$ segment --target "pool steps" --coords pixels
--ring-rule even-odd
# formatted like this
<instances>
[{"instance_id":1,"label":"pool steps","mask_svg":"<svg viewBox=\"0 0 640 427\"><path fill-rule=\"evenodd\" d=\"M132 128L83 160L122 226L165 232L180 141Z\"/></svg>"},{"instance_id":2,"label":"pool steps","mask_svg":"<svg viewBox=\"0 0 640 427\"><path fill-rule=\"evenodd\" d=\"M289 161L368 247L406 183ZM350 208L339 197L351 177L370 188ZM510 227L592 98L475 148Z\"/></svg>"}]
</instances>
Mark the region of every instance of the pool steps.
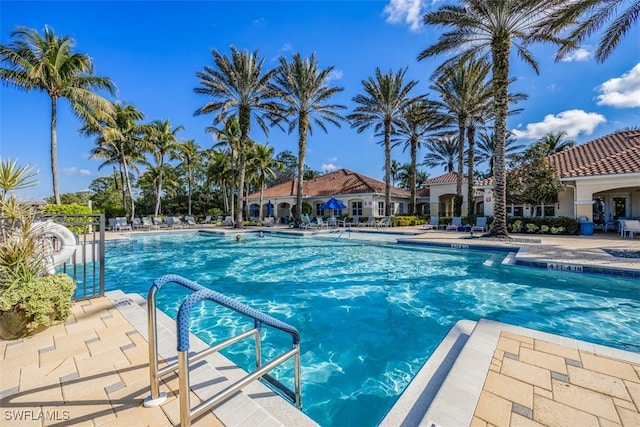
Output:
<instances>
[{"instance_id":1,"label":"pool steps","mask_svg":"<svg viewBox=\"0 0 640 427\"><path fill-rule=\"evenodd\" d=\"M314 421L260 382L253 382L228 400L213 409L214 413L225 426L253 427L258 426L318 426ZM200 400L205 400L224 389L230 384L247 375L247 373L221 354L216 353L193 365L191 370L192 390ZM146 300L138 294L127 294L118 290L106 292L106 296L143 337L148 340ZM158 354L169 363L177 360L177 341L175 321L163 312L158 311ZM191 350L200 351L210 347L193 334L190 334ZM177 425L180 419L172 420Z\"/></svg>"}]
</instances>

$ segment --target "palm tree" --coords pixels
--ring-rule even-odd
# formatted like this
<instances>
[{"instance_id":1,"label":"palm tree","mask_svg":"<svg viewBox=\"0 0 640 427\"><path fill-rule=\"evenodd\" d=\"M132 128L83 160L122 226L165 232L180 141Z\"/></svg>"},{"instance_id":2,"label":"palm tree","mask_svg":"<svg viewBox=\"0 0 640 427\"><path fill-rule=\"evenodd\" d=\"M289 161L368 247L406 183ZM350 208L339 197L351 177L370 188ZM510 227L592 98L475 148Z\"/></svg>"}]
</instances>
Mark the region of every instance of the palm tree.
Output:
<instances>
[{"instance_id":1,"label":"palm tree","mask_svg":"<svg viewBox=\"0 0 640 427\"><path fill-rule=\"evenodd\" d=\"M237 171L238 155L240 148L241 135L238 118L237 116L229 116L224 121L224 126L220 129L213 127L204 128L206 133L213 133L215 138L216 142L213 146L214 149L221 148L228 157L229 167L232 172ZM228 192L224 191L225 199L225 212L234 217L233 196L237 187L237 173L232 175L227 180ZM231 197L231 201L228 203L228 197Z\"/></svg>"},{"instance_id":2,"label":"palm tree","mask_svg":"<svg viewBox=\"0 0 640 427\"><path fill-rule=\"evenodd\" d=\"M57 113L58 99L63 98L68 100L76 116L87 123L96 124L97 120L103 119L105 114L111 111L111 103L92 91L97 90L106 90L111 94L115 94L115 86L109 78L94 76L92 59L88 55L74 52L74 40L68 36L57 37L52 29L46 26L42 36L34 29L20 27L11 32L11 41L9 45L0 45L0 59L4 65L0 70L0 78L7 84L28 92L32 90L44 92L50 97L51 107L51 118L50 125L51 133L50 150L53 190L55 203L60 204L57 155Z\"/></svg>"},{"instance_id":3,"label":"palm tree","mask_svg":"<svg viewBox=\"0 0 640 427\"><path fill-rule=\"evenodd\" d=\"M401 167L401 163L394 159L392 159L390 163L390 172L391 182L393 186L395 186L398 179L398 172ZM382 169L384 173L386 165L383 165Z\"/></svg>"},{"instance_id":4,"label":"palm tree","mask_svg":"<svg viewBox=\"0 0 640 427\"><path fill-rule=\"evenodd\" d=\"M480 133L477 147L477 151L475 154L475 162L480 163L487 162L489 166L489 172L490 176L494 176L495 140L495 134L492 132L489 133L485 132ZM505 141L505 161L509 162L514 159L514 156L524 148L524 145L518 144L512 133L509 132Z\"/></svg>"},{"instance_id":5,"label":"palm tree","mask_svg":"<svg viewBox=\"0 0 640 427\"><path fill-rule=\"evenodd\" d=\"M282 164L274 159L274 155L275 149L267 144L255 144L254 148L254 152L251 158L252 167L257 171L257 180L260 190L259 206L262 208L263 202L263 194L266 182L269 177L275 178L276 174L275 170L281 168ZM259 216L262 217L262 211L260 211Z\"/></svg>"},{"instance_id":6,"label":"palm tree","mask_svg":"<svg viewBox=\"0 0 640 427\"><path fill-rule=\"evenodd\" d=\"M396 131L397 137L393 139L400 143L404 142L403 151L409 148L411 162L407 165L402 165L403 173L411 172L406 187L411 190L411 213L417 216L417 175L419 171L417 169L417 151L422 145L423 139L430 133L441 126L442 122L442 116L438 113L436 104L424 98L416 98L406 109L403 113L404 120Z\"/></svg>"},{"instance_id":7,"label":"palm tree","mask_svg":"<svg viewBox=\"0 0 640 427\"><path fill-rule=\"evenodd\" d=\"M432 168L443 167L447 173L454 172L454 167L455 159L458 152L458 144L456 136L445 136L439 135L431 137L426 141L425 145L427 153L422 164L427 167Z\"/></svg>"},{"instance_id":8,"label":"palm tree","mask_svg":"<svg viewBox=\"0 0 640 427\"><path fill-rule=\"evenodd\" d=\"M151 153L155 161L155 166L149 164L148 167L154 167L157 175L155 179L156 189L156 199L154 215L158 216L160 212L160 207L163 184L163 179L165 160L167 156L175 158L179 145L177 138L177 134L185 128L181 125L172 129L169 119L163 121L159 120L154 121L148 126L147 133L147 137L144 143L147 151Z\"/></svg>"},{"instance_id":9,"label":"palm tree","mask_svg":"<svg viewBox=\"0 0 640 427\"><path fill-rule=\"evenodd\" d=\"M230 205L232 205L229 200L229 187L233 186L234 179L235 175L232 163L231 157L227 151L213 149L210 154L207 172L207 178L212 181L218 184L222 193L224 212L230 212Z\"/></svg>"},{"instance_id":10,"label":"palm tree","mask_svg":"<svg viewBox=\"0 0 640 427\"><path fill-rule=\"evenodd\" d=\"M543 136L536 141L538 143L544 143L548 148L547 155L549 155L563 151L573 147L577 144L574 140L564 139L567 135L566 131L560 131L558 132L550 132Z\"/></svg>"},{"instance_id":11,"label":"palm tree","mask_svg":"<svg viewBox=\"0 0 640 427\"><path fill-rule=\"evenodd\" d=\"M192 216L192 196L193 174L194 170L199 168L201 165L204 157L200 146L192 139L190 140L185 140L177 146L177 150L174 154L174 158L179 160L182 162L177 166L182 166L186 169L187 173L188 197L188 215Z\"/></svg>"},{"instance_id":12,"label":"palm tree","mask_svg":"<svg viewBox=\"0 0 640 427\"><path fill-rule=\"evenodd\" d=\"M440 66L441 70L453 64L464 62L469 58L491 55L495 143L494 206L494 221L490 234L497 237L508 237L506 218L506 203L505 142L507 131L506 119L508 113L509 57L512 46L517 50L518 56L527 62L538 74L539 70L538 64L526 46L534 42L551 42L559 45L563 42L553 34L539 31L548 16L558 8L565 5L567 1L555 0L498 0L488 2L484 0L463 0L463 6L443 5L437 10L424 15L424 24L447 27L451 30L442 34L437 42L420 53L418 60L446 53L454 53L453 57Z\"/></svg>"},{"instance_id":13,"label":"palm tree","mask_svg":"<svg viewBox=\"0 0 640 427\"><path fill-rule=\"evenodd\" d=\"M451 68L442 68L436 74L431 89L435 90L441 97L443 101L437 102L443 114L449 114L457 124L459 148L458 153L458 165L456 185L456 201L454 209L454 216L461 216L463 176L464 178L465 148L464 140L466 135L469 147L469 156L466 161L469 169L466 176L473 176L473 170L474 166L473 157L476 127L483 124L489 110L488 106L492 99L492 91L490 82L488 78L491 67L486 59L473 57L461 63L451 64ZM469 215L473 215L473 188L470 181L468 187L468 201Z\"/></svg>"},{"instance_id":14,"label":"palm tree","mask_svg":"<svg viewBox=\"0 0 640 427\"><path fill-rule=\"evenodd\" d=\"M383 141L385 149L385 216L391 216L391 201L390 192L391 182L390 178L391 160L391 136L403 121L403 113L414 100L408 93L419 83L413 80L404 85L407 68L402 69L395 73L391 70L384 75L379 68L375 68L375 76L362 81L363 87L366 95L358 94L352 100L360 106L355 108L353 113L348 116L352 126L359 133L373 126L376 133L385 135Z\"/></svg>"},{"instance_id":15,"label":"palm tree","mask_svg":"<svg viewBox=\"0 0 640 427\"><path fill-rule=\"evenodd\" d=\"M597 32L608 23L598 44L595 55L598 62L604 62L615 49L620 41L640 16L640 1L620 0L581 0L571 2L550 16L544 31L561 31L569 24L573 24L582 18L583 20L577 23L569 35L568 40L557 52L556 59L560 59L577 48L590 36Z\"/></svg>"},{"instance_id":16,"label":"palm tree","mask_svg":"<svg viewBox=\"0 0 640 427\"><path fill-rule=\"evenodd\" d=\"M118 165L120 173L120 181L122 192L123 209L127 210L127 195L128 195L131 208L129 212L132 220L135 216L135 205L129 169L140 172L136 164L144 162L144 157L138 144L143 132L143 126L137 123L144 118L144 114L130 104L124 105L115 101L112 105L113 113L109 115L104 123L99 123L97 127L87 124L81 128L81 132L90 135L97 135L96 145L90 152L90 158L101 158L106 160L98 168L98 170L107 165Z\"/></svg>"},{"instance_id":17,"label":"palm tree","mask_svg":"<svg viewBox=\"0 0 640 427\"><path fill-rule=\"evenodd\" d=\"M298 131L298 164L296 198L296 223L299 223L302 212L304 169L307 141L307 135L311 136L313 131L313 123L326 133L325 121L340 128L340 120L345 119L336 111L346 109L343 105L327 103L330 99L344 88L328 85L329 76L334 69L333 65L320 71L318 62L314 53L308 59L303 59L299 53L295 53L290 63L284 57L280 57L280 63L273 83L270 87L274 94L281 99L282 103L280 107L285 116L293 118L288 120L289 127L287 132L291 133L296 127Z\"/></svg>"},{"instance_id":18,"label":"palm tree","mask_svg":"<svg viewBox=\"0 0 640 427\"><path fill-rule=\"evenodd\" d=\"M238 147L238 191L242 191L244 187L247 162L247 150L250 145L249 135L253 119L267 136L269 130L265 122L266 117L276 120L281 117L278 104L272 100L273 97L267 86L275 74L275 69L262 73L264 60L260 58L257 50L252 53L241 51L231 45L231 59L216 50L212 51L215 67L207 66L195 74L200 80L200 86L194 89L195 93L206 95L214 99L195 111L195 115L215 113L214 124L223 123L228 118L234 116L238 117L240 136ZM238 197L235 227L242 227L242 197Z\"/></svg>"}]
</instances>

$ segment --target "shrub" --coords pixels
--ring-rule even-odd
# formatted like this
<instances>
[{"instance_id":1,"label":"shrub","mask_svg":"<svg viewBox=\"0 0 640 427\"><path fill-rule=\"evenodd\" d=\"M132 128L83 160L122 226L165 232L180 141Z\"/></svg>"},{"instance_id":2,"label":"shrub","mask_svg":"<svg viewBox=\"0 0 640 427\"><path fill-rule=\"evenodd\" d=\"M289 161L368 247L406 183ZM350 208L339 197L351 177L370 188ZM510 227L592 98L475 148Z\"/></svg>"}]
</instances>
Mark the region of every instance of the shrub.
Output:
<instances>
[{"instance_id":1,"label":"shrub","mask_svg":"<svg viewBox=\"0 0 640 427\"><path fill-rule=\"evenodd\" d=\"M43 206L40 210L41 213L55 215L74 215L91 214L92 210L87 206L77 204L73 203L74 204L58 205L50 204ZM74 222L83 223L89 222L90 218L86 217L68 216L70 217L65 217L66 225L64 225L74 233L79 235L88 231L88 226L74 226L70 224Z\"/></svg>"},{"instance_id":2,"label":"shrub","mask_svg":"<svg viewBox=\"0 0 640 427\"><path fill-rule=\"evenodd\" d=\"M537 233L539 229L539 227L535 224L531 223L527 223L525 227L526 227L526 232L529 233Z\"/></svg>"},{"instance_id":3,"label":"shrub","mask_svg":"<svg viewBox=\"0 0 640 427\"><path fill-rule=\"evenodd\" d=\"M576 219L568 217L550 217L540 218L542 217L526 218L520 217L518 218L508 218L508 228L510 232L517 233L521 232L534 233L568 234L577 234L579 227L578 222Z\"/></svg>"},{"instance_id":4,"label":"shrub","mask_svg":"<svg viewBox=\"0 0 640 427\"><path fill-rule=\"evenodd\" d=\"M57 274L48 276L37 277L28 282L16 282L5 289L0 296L0 311L5 312L15 310L23 311L28 321L27 332L32 332L42 326L48 326L57 322L66 320L71 312L72 298L76 289L75 281L69 276L65 274Z\"/></svg>"},{"instance_id":5,"label":"shrub","mask_svg":"<svg viewBox=\"0 0 640 427\"><path fill-rule=\"evenodd\" d=\"M513 233L518 233L522 232L523 226L523 225L522 221L518 220L511 224L510 231L515 232Z\"/></svg>"}]
</instances>

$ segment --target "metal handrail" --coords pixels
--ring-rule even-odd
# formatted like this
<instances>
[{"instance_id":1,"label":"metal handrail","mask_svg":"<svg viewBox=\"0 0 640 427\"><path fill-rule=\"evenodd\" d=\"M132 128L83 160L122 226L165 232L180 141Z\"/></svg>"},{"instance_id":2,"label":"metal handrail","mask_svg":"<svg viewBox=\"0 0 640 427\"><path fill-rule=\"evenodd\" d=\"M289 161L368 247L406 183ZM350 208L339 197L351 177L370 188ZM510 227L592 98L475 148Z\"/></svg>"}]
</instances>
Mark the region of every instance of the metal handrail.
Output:
<instances>
[{"instance_id":1,"label":"metal handrail","mask_svg":"<svg viewBox=\"0 0 640 427\"><path fill-rule=\"evenodd\" d=\"M261 378L278 388L301 409L300 357L300 335L296 328L217 292L177 275L167 275L155 280L148 293L148 309L150 385L151 395L145 399L145 406L159 406L166 398L166 393L158 391L160 378L178 369L181 426L190 426L192 419L201 415L206 411L225 400L250 383ZM250 373L192 409L190 403L189 364L221 350L251 336L255 337L256 370ZM239 334L211 347L189 356L190 314L194 305L205 300L212 301L254 320L254 328ZM193 291L180 306L177 318L177 342L178 360L160 370L158 366L156 308L155 297L158 290L166 283L176 283ZM263 365L261 358L261 345L260 330L263 324L292 335L292 349ZM290 390L280 382L267 375L267 373L290 358L294 358L294 391Z\"/></svg>"}]
</instances>

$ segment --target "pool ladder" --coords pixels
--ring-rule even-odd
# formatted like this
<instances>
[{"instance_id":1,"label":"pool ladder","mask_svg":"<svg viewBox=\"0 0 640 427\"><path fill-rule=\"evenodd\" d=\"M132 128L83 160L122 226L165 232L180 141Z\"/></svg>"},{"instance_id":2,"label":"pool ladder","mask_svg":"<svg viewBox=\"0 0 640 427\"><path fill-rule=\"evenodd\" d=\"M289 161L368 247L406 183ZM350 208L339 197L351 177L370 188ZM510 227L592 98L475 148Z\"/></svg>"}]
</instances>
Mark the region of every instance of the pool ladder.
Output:
<instances>
[{"instance_id":1,"label":"pool ladder","mask_svg":"<svg viewBox=\"0 0 640 427\"><path fill-rule=\"evenodd\" d=\"M166 392L160 392L160 379L178 369L180 416L181 427L190 427L191 421L225 400L250 383L262 378L281 392L301 409L300 354L300 336L296 328L217 292L177 275L165 275L154 281L148 292L147 302L148 306L147 314L149 341L150 395L144 401L144 406L151 407L160 405L166 400ZM255 370L195 407L191 409L190 396L189 364L204 358L251 336L255 337ZM254 320L254 328L227 339L199 352L189 355L190 314L192 307L204 300L212 301ZM174 283L194 291L181 303L177 317L177 361L159 369L156 305L156 293L166 283ZM261 355L261 342L260 331L263 324L292 335L293 344L291 349L263 365ZM269 371L291 358L294 360L294 391L276 379L268 375Z\"/></svg>"}]
</instances>

